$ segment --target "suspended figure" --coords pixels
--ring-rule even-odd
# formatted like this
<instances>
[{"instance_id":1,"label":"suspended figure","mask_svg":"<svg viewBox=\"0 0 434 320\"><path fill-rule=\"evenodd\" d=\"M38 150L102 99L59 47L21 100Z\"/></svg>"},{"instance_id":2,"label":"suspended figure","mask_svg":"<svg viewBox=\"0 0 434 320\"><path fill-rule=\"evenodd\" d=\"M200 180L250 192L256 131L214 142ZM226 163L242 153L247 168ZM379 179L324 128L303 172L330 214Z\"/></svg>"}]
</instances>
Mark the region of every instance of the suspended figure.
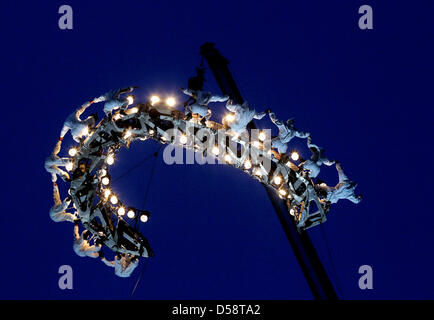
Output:
<instances>
[{"instance_id":1,"label":"suspended figure","mask_svg":"<svg viewBox=\"0 0 434 320\"><path fill-rule=\"evenodd\" d=\"M51 154L45 161L45 167L46 171L52 175L52 182L56 182L57 180L57 175L58 175L65 181L69 180L69 174L66 172L60 169L59 166L66 166L69 162L69 158L61 158L57 155L60 151L61 147L61 140L58 140Z\"/></svg>"},{"instance_id":2,"label":"suspended figure","mask_svg":"<svg viewBox=\"0 0 434 320\"><path fill-rule=\"evenodd\" d=\"M209 120L212 114L211 109L207 106L211 102L226 102L229 98L228 96L224 96L214 95L210 92L207 92L200 90L184 89L182 88L183 93L191 97L189 99L185 104L186 109L185 112L187 116L186 120L190 120L193 114L197 114L202 118L200 123L205 124L206 120ZM192 104L187 103L192 99Z\"/></svg>"},{"instance_id":3,"label":"suspended figure","mask_svg":"<svg viewBox=\"0 0 434 320\"><path fill-rule=\"evenodd\" d=\"M122 111L130 104L132 103L132 100L127 97L121 97L121 95L127 93L131 92L138 87L127 87L119 89L115 90L112 90L94 100L95 103L101 102L105 102L103 109L106 115L111 115L113 111L119 109Z\"/></svg>"},{"instance_id":4,"label":"suspended figure","mask_svg":"<svg viewBox=\"0 0 434 320\"><path fill-rule=\"evenodd\" d=\"M308 174L310 178L316 178L321 170L320 167L323 164L330 166L334 164L336 162L330 160L324 155L325 151L323 148L321 148L314 144L312 144L312 139L310 135L307 139L307 144L312 153L311 159L304 161L301 165L301 166L304 170L308 170L309 172Z\"/></svg>"},{"instance_id":5,"label":"suspended figure","mask_svg":"<svg viewBox=\"0 0 434 320\"><path fill-rule=\"evenodd\" d=\"M263 118L266 114L266 112L257 113L257 111L250 107L249 103L246 100L242 105L238 104L232 104L232 100L229 100L226 105L227 109L235 114L233 121L228 121L228 125L234 133L238 136L242 134L246 129L247 125L254 119L258 119L259 120Z\"/></svg>"},{"instance_id":6,"label":"suspended figure","mask_svg":"<svg viewBox=\"0 0 434 320\"><path fill-rule=\"evenodd\" d=\"M66 212L71 202L71 198L69 197L65 198L63 202L61 201L60 196L59 190L57 185L55 181L53 184L53 196L54 204L49 213L52 220L56 222L61 222L66 221L73 222L77 220L77 219L76 215Z\"/></svg>"},{"instance_id":7,"label":"suspended figure","mask_svg":"<svg viewBox=\"0 0 434 320\"><path fill-rule=\"evenodd\" d=\"M288 119L285 123L280 120L276 118L275 114L273 112L269 112L269 116L271 121L277 126L279 131L279 135L272 139L272 147L277 148L280 154L285 154L288 148L288 144L294 137L303 138L308 138L310 135L310 133L297 130L294 126L294 119Z\"/></svg>"},{"instance_id":8,"label":"suspended figure","mask_svg":"<svg viewBox=\"0 0 434 320\"><path fill-rule=\"evenodd\" d=\"M339 180L338 184L334 187L330 187L323 183L315 186L315 191L327 201L328 201L332 204L336 203L342 199L346 199L356 204L362 200L362 195L355 195L355 190L357 183L353 181L350 181L344 172L340 163L336 161L336 167L338 174Z\"/></svg>"},{"instance_id":9,"label":"suspended figure","mask_svg":"<svg viewBox=\"0 0 434 320\"><path fill-rule=\"evenodd\" d=\"M117 276L124 278L129 277L138 265L139 264L139 260L136 256L129 254L121 253L123 254L120 254L116 255L113 261L108 261L103 255L99 255L101 256L101 261L105 264L110 267L114 267L114 271Z\"/></svg>"},{"instance_id":10,"label":"suspended figure","mask_svg":"<svg viewBox=\"0 0 434 320\"><path fill-rule=\"evenodd\" d=\"M81 120L80 117L85 110L92 104L96 101L92 100L85 103L78 109L74 112L68 116L61 131L60 138L59 140L63 140L64 137L69 130L71 130L71 134L73 138L77 143L81 143L81 138L88 135L91 128L93 128L97 119L97 115L93 114L85 119L86 120Z\"/></svg>"},{"instance_id":11,"label":"suspended figure","mask_svg":"<svg viewBox=\"0 0 434 320\"><path fill-rule=\"evenodd\" d=\"M80 235L78 224L79 220L76 220L74 227L74 238L73 249L76 254L81 257L90 257L95 258L100 257L98 253L101 248L101 244L95 242L95 244L91 246L88 238L90 234L89 230L84 230Z\"/></svg>"}]
</instances>

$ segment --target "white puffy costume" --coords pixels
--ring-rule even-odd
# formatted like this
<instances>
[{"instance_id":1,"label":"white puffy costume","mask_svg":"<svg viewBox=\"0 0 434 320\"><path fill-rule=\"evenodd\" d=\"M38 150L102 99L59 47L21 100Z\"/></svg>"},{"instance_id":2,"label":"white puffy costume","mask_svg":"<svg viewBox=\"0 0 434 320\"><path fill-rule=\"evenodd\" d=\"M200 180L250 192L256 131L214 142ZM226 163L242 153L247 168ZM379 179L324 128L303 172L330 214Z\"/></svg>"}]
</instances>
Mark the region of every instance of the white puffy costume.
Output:
<instances>
[{"instance_id":1,"label":"white puffy costume","mask_svg":"<svg viewBox=\"0 0 434 320\"><path fill-rule=\"evenodd\" d=\"M47 172L49 172L52 176L52 181L55 182L57 181L57 176L55 175L59 175L63 180L69 179L69 174L61 169L57 166L66 166L69 162L69 158L61 158L57 155L60 151L61 145L61 140L59 140L53 150L51 154L45 161L45 168Z\"/></svg>"},{"instance_id":2,"label":"white puffy costume","mask_svg":"<svg viewBox=\"0 0 434 320\"><path fill-rule=\"evenodd\" d=\"M98 251L100 251L101 247L101 245L90 245L89 241L85 238L85 234L90 232L86 230L84 230L80 235L79 232L79 228L77 224L74 227L74 238L73 249L76 254L81 257L86 257L98 258L99 256Z\"/></svg>"},{"instance_id":3,"label":"white puffy costume","mask_svg":"<svg viewBox=\"0 0 434 320\"><path fill-rule=\"evenodd\" d=\"M190 112L194 114L198 114L202 117L205 117L208 121L210 118L212 113L208 106L209 102L226 102L229 98L228 96L224 96L214 95L210 92L207 92L198 90L184 89L183 93L189 96L194 99L194 102L186 107L186 113Z\"/></svg>"},{"instance_id":4,"label":"white puffy costume","mask_svg":"<svg viewBox=\"0 0 434 320\"><path fill-rule=\"evenodd\" d=\"M279 135L272 139L272 147L278 149L279 153L285 154L287 150L288 144L294 137L302 138L306 138L310 136L310 133L303 132L296 129L293 124L293 119L290 119L285 123L278 119L276 117L274 113L270 111L269 116L271 121L277 126L279 131Z\"/></svg>"},{"instance_id":5,"label":"white puffy costume","mask_svg":"<svg viewBox=\"0 0 434 320\"><path fill-rule=\"evenodd\" d=\"M121 258L117 257L116 255L114 261L108 261L107 259L103 258L101 259L107 266L114 267L115 271L115 274L120 277L125 278L130 277L135 268L139 265L139 260L133 256L129 256L125 254L121 254Z\"/></svg>"},{"instance_id":6,"label":"white puffy costume","mask_svg":"<svg viewBox=\"0 0 434 320\"><path fill-rule=\"evenodd\" d=\"M242 105L238 104L233 104L228 101L226 108L231 112L235 113L235 120L227 124L237 135L241 135L245 131L247 126L254 118L259 120L263 118L266 114L265 112L258 113L255 109L251 108L248 102L246 100Z\"/></svg>"},{"instance_id":7,"label":"white puffy costume","mask_svg":"<svg viewBox=\"0 0 434 320\"><path fill-rule=\"evenodd\" d=\"M92 116L87 117L84 121L80 119L81 114L92 104L94 103L94 99L90 101L85 103L79 108L74 112L68 116L61 131L60 138L63 139L63 138L70 129L73 139L78 143L82 142L80 140L83 136L87 136L90 130L95 124L95 118Z\"/></svg>"},{"instance_id":8,"label":"white puffy costume","mask_svg":"<svg viewBox=\"0 0 434 320\"><path fill-rule=\"evenodd\" d=\"M65 221L74 222L75 218L77 217L73 214L66 212L71 202L71 198L65 198L63 202L61 201L58 187L56 183L54 183L53 186L53 196L54 204L49 213L52 220L56 222L61 222Z\"/></svg>"},{"instance_id":9,"label":"white puffy costume","mask_svg":"<svg viewBox=\"0 0 434 320\"><path fill-rule=\"evenodd\" d=\"M129 87L120 89L114 90L112 90L101 96L95 99L95 103L101 102L105 102L103 109L105 114L107 115L112 113L112 111L119 109L123 109L127 107L129 104L127 97L121 97L122 94L132 92L134 89L134 87Z\"/></svg>"},{"instance_id":10,"label":"white puffy costume","mask_svg":"<svg viewBox=\"0 0 434 320\"><path fill-rule=\"evenodd\" d=\"M334 165L335 161L332 161L325 157L324 153L324 149L321 148L314 144L312 144L311 137L309 136L307 140L307 144L310 149L312 153L311 159L305 161L300 165L302 166L304 170L309 170L309 177L314 178L316 178L321 170L320 167L323 163L324 164L328 166Z\"/></svg>"}]
</instances>

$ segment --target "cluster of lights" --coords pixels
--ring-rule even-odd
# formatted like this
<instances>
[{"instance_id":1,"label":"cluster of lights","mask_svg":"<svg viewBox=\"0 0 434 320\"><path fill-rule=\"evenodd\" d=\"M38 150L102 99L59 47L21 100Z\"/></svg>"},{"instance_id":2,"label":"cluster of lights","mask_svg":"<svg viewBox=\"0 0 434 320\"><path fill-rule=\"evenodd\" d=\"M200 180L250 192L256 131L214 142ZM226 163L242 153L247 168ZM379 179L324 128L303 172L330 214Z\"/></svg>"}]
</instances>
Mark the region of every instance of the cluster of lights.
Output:
<instances>
[{"instance_id":1,"label":"cluster of lights","mask_svg":"<svg viewBox=\"0 0 434 320\"><path fill-rule=\"evenodd\" d=\"M167 106L171 107L175 106L176 102L176 99L173 97L168 97L165 101L165 102ZM150 99L151 105L153 106L161 101L160 97L156 95L152 95Z\"/></svg>"}]
</instances>

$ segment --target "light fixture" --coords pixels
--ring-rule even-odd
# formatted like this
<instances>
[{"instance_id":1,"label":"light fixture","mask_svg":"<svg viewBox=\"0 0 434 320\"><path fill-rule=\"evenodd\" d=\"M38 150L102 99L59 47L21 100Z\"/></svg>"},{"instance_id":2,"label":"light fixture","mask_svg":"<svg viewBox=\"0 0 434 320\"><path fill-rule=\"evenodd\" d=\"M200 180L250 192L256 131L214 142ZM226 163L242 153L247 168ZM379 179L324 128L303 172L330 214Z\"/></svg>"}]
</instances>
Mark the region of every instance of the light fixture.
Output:
<instances>
[{"instance_id":1,"label":"light fixture","mask_svg":"<svg viewBox=\"0 0 434 320\"><path fill-rule=\"evenodd\" d=\"M113 118L115 121L120 119L123 117L118 113L114 115Z\"/></svg>"},{"instance_id":2,"label":"light fixture","mask_svg":"<svg viewBox=\"0 0 434 320\"><path fill-rule=\"evenodd\" d=\"M118 203L118 199L116 195L112 195L110 199L110 202L114 205L116 205Z\"/></svg>"},{"instance_id":3,"label":"light fixture","mask_svg":"<svg viewBox=\"0 0 434 320\"><path fill-rule=\"evenodd\" d=\"M110 196L111 192L109 189L106 189L104 192L105 199L106 198L108 198Z\"/></svg>"},{"instance_id":4,"label":"light fixture","mask_svg":"<svg viewBox=\"0 0 434 320\"><path fill-rule=\"evenodd\" d=\"M148 221L148 216L144 214L143 213L140 217L141 222L145 223L146 222Z\"/></svg>"},{"instance_id":5,"label":"light fixture","mask_svg":"<svg viewBox=\"0 0 434 320\"><path fill-rule=\"evenodd\" d=\"M132 218L131 219L135 217L135 215L134 211L130 209L127 214L128 218Z\"/></svg>"},{"instance_id":6,"label":"light fixture","mask_svg":"<svg viewBox=\"0 0 434 320\"><path fill-rule=\"evenodd\" d=\"M188 140L186 135L184 134L183 133L180 137L180 143L182 144L186 144Z\"/></svg>"},{"instance_id":7,"label":"light fixture","mask_svg":"<svg viewBox=\"0 0 434 320\"><path fill-rule=\"evenodd\" d=\"M73 168L73 163L72 162L68 162L65 167L67 171L71 171Z\"/></svg>"},{"instance_id":8,"label":"light fixture","mask_svg":"<svg viewBox=\"0 0 434 320\"><path fill-rule=\"evenodd\" d=\"M258 136L258 139L261 141L265 141L266 137L266 136L265 132L261 131Z\"/></svg>"},{"instance_id":9,"label":"light fixture","mask_svg":"<svg viewBox=\"0 0 434 320\"><path fill-rule=\"evenodd\" d=\"M287 191L284 189L280 189L279 192L280 195L284 197L287 195Z\"/></svg>"},{"instance_id":10,"label":"light fixture","mask_svg":"<svg viewBox=\"0 0 434 320\"><path fill-rule=\"evenodd\" d=\"M124 139L128 139L132 135L131 130L127 130L124 135L123 137Z\"/></svg>"},{"instance_id":11,"label":"light fixture","mask_svg":"<svg viewBox=\"0 0 434 320\"><path fill-rule=\"evenodd\" d=\"M246 169L250 169L252 166L252 162L250 160L246 160L244 163L245 170Z\"/></svg>"},{"instance_id":12,"label":"light fixture","mask_svg":"<svg viewBox=\"0 0 434 320\"><path fill-rule=\"evenodd\" d=\"M114 162L114 157L111 153L109 156L108 154L106 161L108 165L112 165Z\"/></svg>"},{"instance_id":13,"label":"light fixture","mask_svg":"<svg viewBox=\"0 0 434 320\"><path fill-rule=\"evenodd\" d=\"M224 159L227 163L231 163L232 162L232 158L229 154L225 154Z\"/></svg>"},{"instance_id":14,"label":"light fixture","mask_svg":"<svg viewBox=\"0 0 434 320\"><path fill-rule=\"evenodd\" d=\"M132 107L134 108L129 109L129 114L133 114L138 112L139 109L136 107Z\"/></svg>"},{"instance_id":15,"label":"light fixture","mask_svg":"<svg viewBox=\"0 0 434 320\"><path fill-rule=\"evenodd\" d=\"M101 169L100 171L100 175L103 177L107 175L107 171L105 169Z\"/></svg>"},{"instance_id":16,"label":"light fixture","mask_svg":"<svg viewBox=\"0 0 434 320\"><path fill-rule=\"evenodd\" d=\"M215 145L212 149L212 153L217 156L219 153L219 148L216 146Z\"/></svg>"},{"instance_id":17,"label":"light fixture","mask_svg":"<svg viewBox=\"0 0 434 320\"><path fill-rule=\"evenodd\" d=\"M151 105L153 105L159 102L160 102L160 98L158 96L154 95L153 95L150 100L151 101Z\"/></svg>"},{"instance_id":18,"label":"light fixture","mask_svg":"<svg viewBox=\"0 0 434 320\"><path fill-rule=\"evenodd\" d=\"M295 213L294 209L291 208L289 212L293 217L295 214Z\"/></svg>"},{"instance_id":19,"label":"light fixture","mask_svg":"<svg viewBox=\"0 0 434 320\"><path fill-rule=\"evenodd\" d=\"M108 185L110 183L110 179L109 178L105 176L104 178L103 176L102 183L104 185Z\"/></svg>"},{"instance_id":20,"label":"light fixture","mask_svg":"<svg viewBox=\"0 0 434 320\"><path fill-rule=\"evenodd\" d=\"M280 185L282 181L282 179L280 175L276 175L273 180L276 185Z\"/></svg>"},{"instance_id":21,"label":"light fixture","mask_svg":"<svg viewBox=\"0 0 434 320\"><path fill-rule=\"evenodd\" d=\"M74 157L77 153L77 149L75 148L70 148L68 152L68 154L72 157Z\"/></svg>"},{"instance_id":22,"label":"light fixture","mask_svg":"<svg viewBox=\"0 0 434 320\"><path fill-rule=\"evenodd\" d=\"M150 129L149 132L150 135L153 135L154 134L154 130L152 129Z\"/></svg>"},{"instance_id":23,"label":"light fixture","mask_svg":"<svg viewBox=\"0 0 434 320\"><path fill-rule=\"evenodd\" d=\"M127 97L128 105L130 105L134 103L134 97L130 95L130 96Z\"/></svg>"},{"instance_id":24,"label":"light fixture","mask_svg":"<svg viewBox=\"0 0 434 320\"><path fill-rule=\"evenodd\" d=\"M125 215L125 208L124 207L120 207L118 210L118 214L121 216Z\"/></svg>"},{"instance_id":25,"label":"light fixture","mask_svg":"<svg viewBox=\"0 0 434 320\"><path fill-rule=\"evenodd\" d=\"M166 103L169 107L173 107L176 103L176 100L172 97L170 97L166 99Z\"/></svg>"},{"instance_id":26,"label":"light fixture","mask_svg":"<svg viewBox=\"0 0 434 320\"><path fill-rule=\"evenodd\" d=\"M294 161L298 161L300 158L300 156L298 152L297 151L293 151L292 153L291 151L291 159Z\"/></svg>"},{"instance_id":27,"label":"light fixture","mask_svg":"<svg viewBox=\"0 0 434 320\"><path fill-rule=\"evenodd\" d=\"M260 168L256 168L254 171L254 174L259 177L263 176L262 175L262 172Z\"/></svg>"},{"instance_id":28,"label":"light fixture","mask_svg":"<svg viewBox=\"0 0 434 320\"><path fill-rule=\"evenodd\" d=\"M230 113L229 113L227 114L226 114L225 118L226 122L229 122L230 123L234 121L235 119L235 118L234 114Z\"/></svg>"}]
</instances>

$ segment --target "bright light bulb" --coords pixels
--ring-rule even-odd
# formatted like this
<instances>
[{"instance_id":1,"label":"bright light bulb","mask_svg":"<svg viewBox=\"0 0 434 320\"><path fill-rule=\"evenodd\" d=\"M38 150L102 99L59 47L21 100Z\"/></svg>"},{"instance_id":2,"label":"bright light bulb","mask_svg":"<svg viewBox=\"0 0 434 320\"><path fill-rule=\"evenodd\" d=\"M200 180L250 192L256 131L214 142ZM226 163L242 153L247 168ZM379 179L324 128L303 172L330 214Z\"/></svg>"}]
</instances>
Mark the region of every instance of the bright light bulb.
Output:
<instances>
[{"instance_id":1,"label":"bright light bulb","mask_svg":"<svg viewBox=\"0 0 434 320\"><path fill-rule=\"evenodd\" d=\"M114 157L113 155L109 155L106 160L106 161L108 165L112 165L114 162Z\"/></svg>"},{"instance_id":2,"label":"bright light bulb","mask_svg":"<svg viewBox=\"0 0 434 320\"><path fill-rule=\"evenodd\" d=\"M107 171L105 169L101 169L100 175L102 176L106 176L107 175Z\"/></svg>"},{"instance_id":3,"label":"bright light bulb","mask_svg":"<svg viewBox=\"0 0 434 320\"><path fill-rule=\"evenodd\" d=\"M141 223L142 222L144 223L148 221L148 216L144 214L140 216Z\"/></svg>"},{"instance_id":4,"label":"bright light bulb","mask_svg":"<svg viewBox=\"0 0 434 320\"><path fill-rule=\"evenodd\" d=\"M102 184L104 185L108 185L110 181L108 177L104 177L102 180Z\"/></svg>"},{"instance_id":5,"label":"bright light bulb","mask_svg":"<svg viewBox=\"0 0 434 320\"><path fill-rule=\"evenodd\" d=\"M160 98L157 96L155 95L151 97L150 102L151 100L151 105L153 105L159 102L160 102Z\"/></svg>"},{"instance_id":6,"label":"bright light bulb","mask_svg":"<svg viewBox=\"0 0 434 320\"><path fill-rule=\"evenodd\" d=\"M219 153L219 148L216 146L215 145L212 149L212 153L215 155L218 155Z\"/></svg>"},{"instance_id":7,"label":"bright light bulb","mask_svg":"<svg viewBox=\"0 0 434 320\"><path fill-rule=\"evenodd\" d=\"M149 132L150 135L153 135L154 134L154 130L152 129L150 129Z\"/></svg>"},{"instance_id":8,"label":"bright light bulb","mask_svg":"<svg viewBox=\"0 0 434 320\"><path fill-rule=\"evenodd\" d=\"M225 117L226 121L230 123L234 121L235 120L235 116L231 113L227 114Z\"/></svg>"},{"instance_id":9,"label":"bright light bulb","mask_svg":"<svg viewBox=\"0 0 434 320\"><path fill-rule=\"evenodd\" d=\"M258 168L256 168L254 172L255 175L260 177L261 175L262 177L262 171Z\"/></svg>"},{"instance_id":10,"label":"bright light bulb","mask_svg":"<svg viewBox=\"0 0 434 320\"><path fill-rule=\"evenodd\" d=\"M187 136L184 134L180 136L180 143L182 144L186 144L188 139L187 140Z\"/></svg>"},{"instance_id":11,"label":"bright light bulb","mask_svg":"<svg viewBox=\"0 0 434 320\"><path fill-rule=\"evenodd\" d=\"M276 185L280 185L282 181L282 178L278 175L276 176L275 176L273 180Z\"/></svg>"},{"instance_id":12,"label":"bright light bulb","mask_svg":"<svg viewBox=\"0 0 434 320\"><path fill-rule=\"evenodd\" d=\"M166 103L169 107L173 107L176 103L176 100L172 97L170 97L166 99Z\"/></svg>"},{"instance_id":13,"label":"bright light bulb","mask_svg":"<svg viewBox=\"0 0 434 320\"><path fill-rule=\"evenodd\" d=\"M120 207L118 210L118 214L121 216L123 216L125 213L125 208L124 207Z\"/></svg>"},{"instance_id":14,"label":"bright light bulb","mask_svg":"<svg viewBox=\"0 0 434 320\"><path fill-rule=\"evenodd\" d=\"M86 136L89 134L89 130L88 127L85 127L81 133L81 135Z\"/></svg>"},{"instance_id":15,"label":"bright light bulb","mask_svg":"<svg viewBox=\"0 0 434 320\"><path fill-rule=\"evenodd\" d=\"M279 193L281 196L286 196L287 195L287 191L285 189L281 189L280 188Z\"/></svg>"},{"instance_id":16,"label":"bright light bulb","mask_svg":"<svg viewBox=\"0 0 434 320\"><path fill-rule=\"evenodd\" d=\"M129 96L127 97L128 105L130 105L134 103L134 97L133 96Z\"/></svg>"},{"instance_id":17,"label":"bright light bulb","mask_svg":"<svg viewBox=\"0 0 434 320\"><path fill-rule=\"evenodd\" d=\"M71 148L70 150L69 148L68 154L72 157L74 157L77 153L77 149L75 148Z\"/></svg>"},{"instance_id":18,"label":"bright light bulb","mask_svg":"<svg viewBox=\"0 0 434 320\"><path fill-rule=\"evenodd\" d=\"M118 198L114 195L112 195L110 199L110 202L114 205L118 203Z\"/></svg>"},{"instance_id":19,"label":"bright light bulb","mask_svg":"<svg viewBox=\"0 0 434 320\"><path fill-rule=\"evenodd\" d=\"M261 131L258 136L259 140L261 141L265 141L266 137L266 134L262 131Z\"/></svg>"},{"instance_id":20,"label":"bright light bulb","mask_svg":"<svg viewBox=\"0 0 434 320\"><path fill-rule=\"evenodd\" d=\"M232 159L230 155L228 154L227 153L224 157L224 159L227 163L231 163L232 161Z\"/></svg>"},{"instance_id":21,"label":"bright light bulb","mask_svg":"<svg viewBox=\"0 0 434 320\"><path fill-rule=\"evenodd\" d=\"M246 160L244 163L245 170L246 169L250 169L252 166L252 162L250 160Z\"/></svg>"},{"instance_id":22,"label":"bright light bulb","mask_svg":"<svg viewBox=\"0 0 434 320\"><path fill-rule=\"evenodd\" d=\"M65 167L67 171L71 171L73 168L73 163L72 162L68 162L66 166Z\"/></svg>"},{"instance_id":23,"label":"bright light bulb","mask_svg":"<svg viewBox=\"0 0 434 320\"><path fill-rule=\"evenodd\" d=\"M106 189L104 192L105 199L106 198L108 198L110 196L111 192L109 189Z\"/></svg>"},{"instance_id":24,"label":"bright light bulb","mask_svg":"<svg viewBox=\"0 0 434 320\"><path fill-rule=\"evenodd\" d=\"M252 145L257 148L261 147L260 146L260 142L258 141L253 141Z\"/></svg>"},{"instance_id":25,"label":"bright light bulb","mask_svg":"<svg viewBox=\"0 0 434 320\"><path fill-rule=\"evenodd\" d=\"M124 135L123 137L124 139L128 139L132 135L131 130L127 130Z\"/></svg>"},{"instance_id":26,"label":"bright light bulb","mask_svg":"<svg viewBox=\"0 0 434 320\"><path fill-rule=\"evenodd\" d=\"M118 113L114 115L113 118L115 121L116 121L122 118L122 116Z\"/></svg>"},{"instance_id":27,"label":"bright light bulb","mask_svg":"<svg viewBox=\"0 0 434 320\"><path fill-rule=\"evenodd\" d=\"M291 159L294 161L298 161L300 157L298 152L294 151L291 153Z\"/></svg>"},{"instance_id":28,"label":"bright light bulb","mask_svg":"<svg viewBox=\"0 0 434 320\"><path fill-rule=\"evenodd\" d=\"M129 210L127 214L128 217L132 219L133 218L135 217L135 214L133 210Z\"/></svg>"},{"instance_id":29,"label":"bright light bulb","mask_svg":"<svg viewBox=\"0 0 434 320\"><path fill-rule=\"evenodd\" d=\"M294 209L291 208L290 211L289 211L292 216L294 216L295 212Z\"/></svg>"},{"instance_id":30,"label":"bright light bulb","mask_svg":"<svg viewBox=\"0 0 434 320\"><path fill-rule=\"evenodd\" d=\"M138 112L139 109L136 107L134 107L129 110L129 114L133 114Z\"/></svg>"}]
</instances>

